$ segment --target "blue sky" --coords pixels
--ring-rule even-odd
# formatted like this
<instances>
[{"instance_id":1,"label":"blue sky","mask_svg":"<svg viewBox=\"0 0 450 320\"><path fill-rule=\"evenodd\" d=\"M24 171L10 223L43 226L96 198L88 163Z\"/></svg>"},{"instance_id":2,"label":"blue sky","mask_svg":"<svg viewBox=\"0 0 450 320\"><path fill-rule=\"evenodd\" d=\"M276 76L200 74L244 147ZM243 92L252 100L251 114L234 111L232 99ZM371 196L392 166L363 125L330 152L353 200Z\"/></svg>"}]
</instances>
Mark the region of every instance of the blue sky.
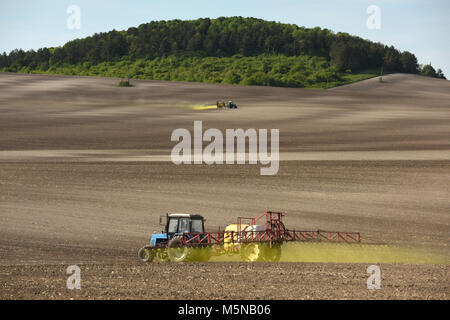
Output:
<instances>
[{"instance_id":1,"label":"blue sky","mask_svg":"<svg viewBox=\"0 0 450 320\"><path fill-rule=\"evenodd\" d=\"M311 27L319 26L333 30L345 32L389 45L393 45L400 50L407 50L415 53L421 63L432 63L434 67L443 69L446 76L450 79L450 1L446 0L278 0L228 0L224 1L202 0L107 0L37 0L33 1L9 0L0 0L0 52L8 52L15 48L32 49L61 45L72 39L84 37L98 32L124 29L154 20L185 19L193 19L203 17L235 16L254 17ZM66 22L69 16L66 11L69 5L78 5L81 10L81 28L72 30L67 28ZM369 29L365 24L370 15L366 11L370 5L377 5L381 11L381 29Z\"/></svg>"}]
</instances>

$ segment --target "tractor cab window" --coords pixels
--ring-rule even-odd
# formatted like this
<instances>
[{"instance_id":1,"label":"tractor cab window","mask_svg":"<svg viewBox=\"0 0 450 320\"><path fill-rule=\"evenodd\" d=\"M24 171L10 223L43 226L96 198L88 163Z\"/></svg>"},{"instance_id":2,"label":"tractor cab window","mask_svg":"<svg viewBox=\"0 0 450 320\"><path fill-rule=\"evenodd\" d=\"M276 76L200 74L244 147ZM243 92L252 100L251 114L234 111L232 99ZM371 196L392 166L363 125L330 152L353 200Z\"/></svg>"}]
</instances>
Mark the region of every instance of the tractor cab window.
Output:
<instances>
[{"instance_id":1,"label":"tractor cab window","mask_svg":"<svg viewBox=\"0 0 450 320\"><path fill-rule=\"evenodd\" d=\"M170 218L169 221L168 227L168 231L166 232L171 233L175 233L177 232L178 224L178 219L176 218Z\"/></svg>"},{"instance_id":2,"label":"tractor cab window","mask_svg":"<svg viewBox=\"0 0 450 320\"><path fill-rule=\"evenodd\" d=\"M202 219L193 219L191 222L191 232L194 233L203 233L203 223Z\"/></svg>"},{"instance_id":3,"label":"tractor cab window","mask_svg":"<svg viewBox=\"0 0 450 320\"><path fill-rule=\"evenodd\" d=\"M179 219L179 223L178 232L181 233L188 233L190 232L189 227L189 219L187 218L181 218Z\"/></svg>"}]
</instances>

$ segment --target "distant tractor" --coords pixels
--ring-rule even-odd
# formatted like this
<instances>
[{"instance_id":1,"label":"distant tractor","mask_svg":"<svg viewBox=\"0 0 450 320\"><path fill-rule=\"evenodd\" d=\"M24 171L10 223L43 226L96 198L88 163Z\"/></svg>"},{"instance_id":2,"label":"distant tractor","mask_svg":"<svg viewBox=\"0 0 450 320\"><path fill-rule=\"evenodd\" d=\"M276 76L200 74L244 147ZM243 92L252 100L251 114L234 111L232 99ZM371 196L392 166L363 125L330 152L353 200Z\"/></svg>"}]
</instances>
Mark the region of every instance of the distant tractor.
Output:
<instances>
[{"instance_id":1,"label":"distant tractor","mask_svg":"<svg viewBox=\"0 0 450 320\"><path fill-rule=\"evenodd\" d=\"M138 255L139 259L144 262L163 262L167 261L176 262L183 262L194 261L207 262L214 255L225 255L240 254L241 260L249 262L262 261L276 262L280 260L282 243L290 241L315 242L325 241L330 242L360 243L360 235L358 232L312 231L287 230L283 221L284 213L268 211L257 218L237 217L237 223L226 227L224 231L204 232L204 218L197 214L175 213L166 215L165 231L161 233L153 233L150 239L150 243L139 250ZM159 223L162 224L162 218Z\"/></svg>"},{"instance_id":2,"label":"distant tractor","mask_svg":"<svg viewBox=\"0 0 450 320\"><path fill-rule=\"evenodd\" d=\"M219 101L219 99L216 103L218 109L236 109L239 107L232 101L225 102L223 101Z\"/></svg>"}]
</instances>

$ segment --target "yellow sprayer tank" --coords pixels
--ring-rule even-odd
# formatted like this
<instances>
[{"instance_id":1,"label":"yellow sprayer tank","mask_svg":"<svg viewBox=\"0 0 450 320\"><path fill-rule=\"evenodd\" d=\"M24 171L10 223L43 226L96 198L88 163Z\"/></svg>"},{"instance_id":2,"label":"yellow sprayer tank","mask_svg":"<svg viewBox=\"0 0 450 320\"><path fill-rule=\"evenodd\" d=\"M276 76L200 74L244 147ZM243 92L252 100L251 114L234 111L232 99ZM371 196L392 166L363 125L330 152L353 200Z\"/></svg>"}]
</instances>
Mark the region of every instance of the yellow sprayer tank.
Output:
<instances>
[{"instance_id":1,"label":"yellow sprayer tank","mask_svg":"<svg viewBox=\"0 0 450 320\"><path fill-rule=\"evenodd\" d=\"M236 224L230 224L225 228L224 239L224 248L226 251L234 249L233 248L233 246L237 246L239 241L239 238L237 234L238 230L238 225ZM244 230L244 229L249 226L245 224L241 224L241 229L240 231ZM234 232L233 236L232 237L232 232Z\"/></svg>"}]
</instances>

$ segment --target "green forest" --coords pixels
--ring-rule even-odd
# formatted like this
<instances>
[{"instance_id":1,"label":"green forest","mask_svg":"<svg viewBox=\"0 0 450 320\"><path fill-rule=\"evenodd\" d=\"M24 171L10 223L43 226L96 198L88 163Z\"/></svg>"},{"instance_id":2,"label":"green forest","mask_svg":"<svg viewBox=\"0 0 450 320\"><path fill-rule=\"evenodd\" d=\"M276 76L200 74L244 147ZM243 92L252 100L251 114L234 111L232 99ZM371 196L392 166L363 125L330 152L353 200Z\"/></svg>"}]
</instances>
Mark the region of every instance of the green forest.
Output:
<instances>
[{"instance_id":1,"label":"green forest","mask_svg":"<svg viewBox=\"0 0 450 320\"><path fill-rule=\"evenodd\" d=\"M401 52L394 47L372 42L346 33L335 33L327 29L315 28L310 29L291 24L272 22L254 18L228 17L213 19L155 21L122 31L115 30L71 41L60 47L25 51L18 49L0 55L0 70L8 72L60 74L163 80L290 87L324 88L348 83L388 73L399 72L421 74L427 76L446 79L441 70L436 70L430 65L420 66L414 54L407 51Z\"/></svg>"}]
</instances>

